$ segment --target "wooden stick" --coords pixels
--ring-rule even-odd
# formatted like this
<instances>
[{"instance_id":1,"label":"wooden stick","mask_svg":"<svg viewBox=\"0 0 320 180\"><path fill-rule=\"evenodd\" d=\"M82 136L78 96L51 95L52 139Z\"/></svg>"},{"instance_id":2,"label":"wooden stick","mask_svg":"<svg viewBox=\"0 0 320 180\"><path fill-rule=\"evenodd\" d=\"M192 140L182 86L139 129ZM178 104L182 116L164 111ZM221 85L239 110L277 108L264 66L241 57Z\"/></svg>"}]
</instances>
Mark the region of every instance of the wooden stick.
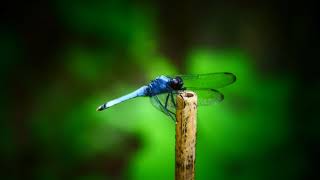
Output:
<instances>
[{"instance_id":1,"label":"wooden stick","mask_svg":"<svg viewBox=\"0 0 320 180\"><path fill-rule=\"evenodd\" d=\"M176 122L176 129L175 164L175 180L193 180L195 176L195 153L197 122L196 124L197 116L197 95L193 92L187 91L181 93L177 95L177 99Z\"/></svg>"}]
</instances>

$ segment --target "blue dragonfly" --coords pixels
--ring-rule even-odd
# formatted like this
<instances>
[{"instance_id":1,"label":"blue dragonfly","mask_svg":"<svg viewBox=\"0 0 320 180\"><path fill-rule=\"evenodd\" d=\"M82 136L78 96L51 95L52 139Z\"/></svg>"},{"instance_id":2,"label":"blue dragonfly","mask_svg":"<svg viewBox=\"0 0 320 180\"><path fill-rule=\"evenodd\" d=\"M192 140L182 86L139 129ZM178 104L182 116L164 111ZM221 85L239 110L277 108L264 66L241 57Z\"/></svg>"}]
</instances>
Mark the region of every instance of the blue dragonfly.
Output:
<instances>
[{"instance_id":1,"label":"blue dragonfly","mask_svg":"<svg viewBox=\"0 0 320 180\"><path fill-rule=\"evenodd\" d=\"M158 77L153 80L148 84L143 86L136 90L128 94L113 100L107 102L98 107L96 111L101 111L109 108L115 105L130 99L138 97L150 97L152 105L165 114L170 117L175 121L176 103L176 96L180 91L189 90L193 91L197 94L198 98L198 105L208 105L215 104L221 102L224 98L223 94L216 90L236 82L236 77L234 74L226 72L220 72L218 73L199 74L193 75L188 75L166 76L162 75Z\"/></svg>"}]
</instances>

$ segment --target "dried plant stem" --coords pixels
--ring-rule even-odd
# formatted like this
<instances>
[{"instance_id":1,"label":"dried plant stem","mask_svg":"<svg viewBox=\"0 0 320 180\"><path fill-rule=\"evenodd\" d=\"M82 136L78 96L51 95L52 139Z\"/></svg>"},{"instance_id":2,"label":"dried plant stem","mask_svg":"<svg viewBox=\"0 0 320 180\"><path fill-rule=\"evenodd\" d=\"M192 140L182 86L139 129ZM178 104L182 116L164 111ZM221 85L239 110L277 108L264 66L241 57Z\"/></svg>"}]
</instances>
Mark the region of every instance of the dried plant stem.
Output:
<instances>
[{"instance_id":1,"label":"dried plant stem","mask_svg":"<svg viewBox=\"0 0 320 180\"><path fill-rule=\"evenodd\" d=\"M193 180L195 176L195 163L196 155L195 153L197 124L196 122L197 118L197 95L193 92L187 91L181 93L177 95L176 128L176 135L175 158L175 180Z\"/></svg>"}]
</instances>

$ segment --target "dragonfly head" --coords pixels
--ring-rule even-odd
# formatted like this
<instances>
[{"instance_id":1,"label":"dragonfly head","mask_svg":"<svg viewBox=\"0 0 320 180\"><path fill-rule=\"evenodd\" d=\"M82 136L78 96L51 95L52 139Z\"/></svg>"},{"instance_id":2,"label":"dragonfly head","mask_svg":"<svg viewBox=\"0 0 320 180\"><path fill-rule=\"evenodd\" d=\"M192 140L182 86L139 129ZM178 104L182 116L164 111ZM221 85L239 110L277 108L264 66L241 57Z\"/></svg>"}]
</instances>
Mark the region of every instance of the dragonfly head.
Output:
<instances>
[{"instance_id":1,"label":"dragonfly head","mask_svg":"<svg viewBox=\"0 0 320 180\"><path fill-rule=\"evenodd\" d=\"M181 77L177 76L177 77L171 79L171 81L169 83L170 87L175 90L181 90L183 86L183 81Z\"/></svg>"}]
</instances>

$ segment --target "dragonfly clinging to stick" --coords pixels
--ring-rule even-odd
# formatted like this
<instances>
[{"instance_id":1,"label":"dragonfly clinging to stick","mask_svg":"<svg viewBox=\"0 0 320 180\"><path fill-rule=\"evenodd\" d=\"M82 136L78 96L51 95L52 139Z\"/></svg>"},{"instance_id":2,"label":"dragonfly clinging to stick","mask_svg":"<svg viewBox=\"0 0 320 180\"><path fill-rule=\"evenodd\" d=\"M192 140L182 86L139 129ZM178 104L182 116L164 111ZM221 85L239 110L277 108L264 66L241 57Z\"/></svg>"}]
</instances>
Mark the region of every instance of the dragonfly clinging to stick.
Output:
<instances>
[{"instance_id":1,"label":"dragonfly clinging to stick","mask_svg":"<svg viewBox=\"0 0 320 180\"><path fill-rule=\"evenodd\" d=\"M233 73L222 72L220 73L212 73L206 74L188 75L166 76L163 75L158 77L153 80L148 84L128 94L113 100L107 102L98 107L96 111L101 111L127 100L138 97L150 97L151 103L158 109L175 120L176 104L176 95L180 92L185 90L189 90L193 91L197 94L198 98L198 105L209 105L221 102L224 98L223 94L216 90L236 82L236 77Z\"/></svg>"}]
</instances>

